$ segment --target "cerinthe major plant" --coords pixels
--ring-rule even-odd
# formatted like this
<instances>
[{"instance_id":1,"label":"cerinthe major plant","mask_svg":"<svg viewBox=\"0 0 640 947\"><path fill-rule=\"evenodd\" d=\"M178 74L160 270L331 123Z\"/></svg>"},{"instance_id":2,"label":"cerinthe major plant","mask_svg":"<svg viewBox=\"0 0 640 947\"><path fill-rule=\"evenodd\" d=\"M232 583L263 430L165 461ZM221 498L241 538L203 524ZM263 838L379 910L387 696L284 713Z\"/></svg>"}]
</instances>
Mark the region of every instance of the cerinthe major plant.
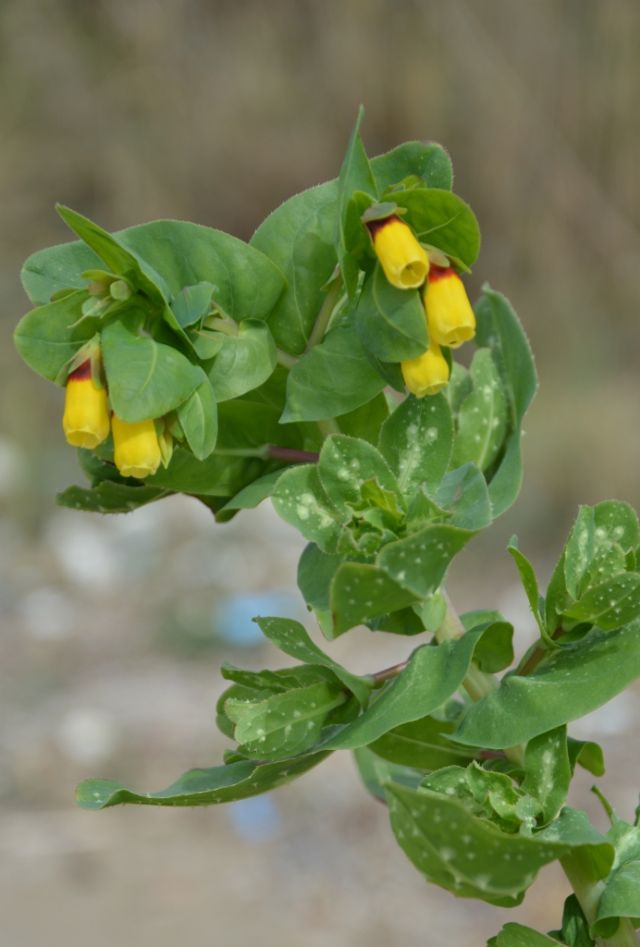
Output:
<instances>
[{"instance_id":1,"label":"cerinthe major plant","mask_svg":"<svg viewBox=\"0 0 640 947\"><path fill-rule=\"evenodd\" d=\"M174 806L210 805L256 795L300 776L338 750L352 750L367 790L387 803L394 838L420 872L455 895L509 907L519 904L542 866L559 859L572 887L559 929L547 935L510 923L490 942L501 947L637 943L634 928L640 924L640 828L607 810L611 826L604 835L566 801L576 765L598 776L604 771L601 747L569 737L566 725L610 700L640 675L640 530L636 514L626 503L609 501L581 508L544 597L532 567L513 540L509 547L539 628L539 640L514 660L511 625L496 611L474 611L457 617L443 586L452 558L515 501L521 485L521 423L537 386L529 344L507 299L487 285L472 310L461 279L479 255L480 235L473 211L453 193L451 161L439 145L411 141L369 161L359 135L359 119L338 178L292 197L263 221L248 244L215 229L166 219L111 234L67 207L58 212L80 240L37 252L25 263L22 282L35 307L19 322L14 339L21 355L36 372L67 389L63 427L92 485L69 488L58 498L63 505L87 511L126 512L176 492L196 496L222 521L271 497L277 512L308 540L297 572L300 591L329 641L358 625L398 635L424 635L408 661L365 677L352 674L317 646L300 623L279 616L256 619L267 638L298 663L278 671L251 672L224 665L229 686L218 703L218 726L234 744L222 765L190 771L161 793L139 794L109 780L88 779L77 790L80 805L96 809L123 803ZM469 370L453 359L457 346L475 341Z\"/></svg>"}]
</instances>

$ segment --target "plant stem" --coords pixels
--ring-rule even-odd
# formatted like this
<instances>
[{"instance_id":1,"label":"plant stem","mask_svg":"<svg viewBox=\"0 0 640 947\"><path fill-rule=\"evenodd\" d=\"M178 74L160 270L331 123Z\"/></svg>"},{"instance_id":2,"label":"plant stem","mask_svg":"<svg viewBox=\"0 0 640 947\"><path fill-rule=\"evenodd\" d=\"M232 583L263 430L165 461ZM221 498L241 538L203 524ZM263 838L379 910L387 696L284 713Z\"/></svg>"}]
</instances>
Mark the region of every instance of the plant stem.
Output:
<instances>
[{"instance_id":1,"label":"plant stem","mask_svg":"<svg viewBox=\"0 0 640 947\"><path fill-rule=\"evenodd\" d=\"M329 325L333 312L342 292L342 285L341 280L335 280L329 289L321 306L310 334L308 342L305 350L305 354L312 348L321 341Z\"/></svg>"},{"instance_id":2,"label":"plant stem","mask_svg":"<svg viewBox=\"0 0 640 947\"><path fill-rule=\"evenodd\" d=\"M289 354L278 348L276 352L277 363L288 369L290 369L294 367L298 360L296 357Z\"/></svg>"},{"instance_id":3,"label":"plant stem","mask_svg":"<svg viewBox=\"0 0 640 947\"><path fill-rule=\"evenodd\" d=\"M340 429L337 423L334 419L318 420L317 425L321 433L325 438L333 434L340 433Z\"/></svg>"},{"instance_id":4,"label":"plant stem","mask_svg":"<svg viewBox=\"0 0 640 947\"><path fill-rule=\"evenodd\" d=\"M319 453L272 445L267 445L266 450L266 456L271 459L279 459L295 463L314 463L318 461L319 457Z\"/></svg>"}]
</instances>

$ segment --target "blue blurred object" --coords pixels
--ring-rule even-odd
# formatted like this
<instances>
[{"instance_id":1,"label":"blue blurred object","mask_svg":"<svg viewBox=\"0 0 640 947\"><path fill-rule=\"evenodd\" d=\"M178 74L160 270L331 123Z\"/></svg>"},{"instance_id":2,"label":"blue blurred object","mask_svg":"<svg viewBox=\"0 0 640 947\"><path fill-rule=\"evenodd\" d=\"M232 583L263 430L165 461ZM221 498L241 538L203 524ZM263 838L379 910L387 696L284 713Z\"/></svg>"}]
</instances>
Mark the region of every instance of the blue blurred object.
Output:
<instances>
[{"instance_id":1,"label":"blue blurred object","mask_svg":"<svg viewBox=\"0 0 640 947\"><path fill-rule=\"evenodd\" d=\"M237 834L243 838L252 842L266 842L272 840L278 833L281 823L280 814L273 800L271 795L261 795L232 803L227 810L231 822Z\"/></svg>"},{"instance_id":2,"label":"blue blurred object","mask_svg":"<svg viewBox=\"0 0 640 947\"><path fill-rule=\"evenodd\" d=\"M264 642L264 636L253 620L255 616L288 615L300 616L301 608L298 598L285 590L252 594L233 594L218 604L214 612L213 623L216 633L227 642L235 646L251 648Z\"/></svg>"}]
</instances>

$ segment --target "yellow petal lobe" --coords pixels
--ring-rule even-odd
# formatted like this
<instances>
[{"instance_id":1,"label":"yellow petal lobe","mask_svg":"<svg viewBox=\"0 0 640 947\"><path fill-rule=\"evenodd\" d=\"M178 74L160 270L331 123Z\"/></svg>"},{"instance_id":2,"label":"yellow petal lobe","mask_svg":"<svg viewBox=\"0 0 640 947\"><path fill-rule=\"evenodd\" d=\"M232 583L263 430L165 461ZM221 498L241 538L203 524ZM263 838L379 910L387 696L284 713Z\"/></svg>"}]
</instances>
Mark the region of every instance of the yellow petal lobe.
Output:
<instances>
[{"instance_id":1,"label":"yellow petal lobe","mask_svg":"<svg viewBox=\"0 0 640 947\"><path fill-rule=\"evenodd\" d=\"M441 390L448 384L450 371L449 366L437 343L432 341L428 350L419 357L401 362L401 368L403 377L408 390L418 398L435 394Z\"/></svg>"},{"instance_id":2,"label":"yellow petal lobe","mask_svg":"<svg viewBox=\"0 0 640 947\"><path fill-rule=\"evenodd\" d=\"M112 430L114 446L114 462L122 476L144 479L154 474L160 465L162 456L154 421L150 419L139 422L125 422L114 414L112 418Z\"/></svg>"},{"instance_id":3,"label":"yellow petal lobe","mask_svg":"<svg viewBox=\"0 0 640 947\"><path fill-rule=\"evenodd\" d=\"M418 241L410 227L396 216L391 216L382 220L369 222L368 226L372 237L375 252L387 279L395 287L401 289L414 289L422 285L429 271L429 261L427 253Z\"/></svg>"}]
</instances>

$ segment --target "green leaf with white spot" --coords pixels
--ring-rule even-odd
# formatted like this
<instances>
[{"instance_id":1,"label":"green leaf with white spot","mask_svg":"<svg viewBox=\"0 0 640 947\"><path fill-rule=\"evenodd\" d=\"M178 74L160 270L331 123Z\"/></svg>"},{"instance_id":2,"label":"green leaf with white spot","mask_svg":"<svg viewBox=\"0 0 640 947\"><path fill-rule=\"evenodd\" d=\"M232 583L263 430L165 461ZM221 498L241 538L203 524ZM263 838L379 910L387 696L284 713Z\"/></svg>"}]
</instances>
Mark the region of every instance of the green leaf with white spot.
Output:
<instances>
[{"instance_id":1,"label":"green leaf with white spot","mask_svg":"<svg viewBox=\"0 0 640 947\"><path fill-rule=\"evenodd\" d=\"M428 332L424 307L418 290L403 290L395 288L386 278L381 267L377 263L374 270L366 279L355 312L356 323L363 348L374 357L384 362L396 362L417 357L428 349Z\"/></svg>"},{"instance_id":2,"label":"green leaf with white spot","mask_svg":"<svg viewBox=\"0 0 640 947\"><path fill-rule=\"evenodd\" d=\"M224 712L234 725L234 738L243 754L264 759L283 759L305 752L317 742L328 715L345 701L346 697L343 691L324 681L319 682L262 697L258 693L255 700L240 699L231 697L224 702Z\"/></svg>"},{"instance_id":3,"label":"green leaf with white spot","mask_svg":"<svg viewBox=\"0 0 640 947\"><path fill-rule=\"evenodd\" d=\"M105 514L110 513L124 513L131 512L138 508L168 495L169 491L145 485L136 485L108 480L103 480L90 488L84 488L77 486L72 486L57 495L56 501L60 506L71 509Z\"/></svg>"},{"instance_id":4,"label":"green leaf with white spot","mask_svg":"<svg viewBox=\"0 0 640 947\"><path fill-rule=\"evenodd\" d=\"M133 422L162 417L186 400L202 382L202 369L192 363L176 349L171 346L158 342L150 336L137 333L130 325L132 313L127 313L127 323L115 321L105 326L101 334L102 355L109 388L109 396L113 410L124 421Z\"/></svg>"},{"instance_id":5,"label":"green leaf with white spot","mask_svg":"<svg viewBox=\"0 0 640 947\"><path fill-rule=\"evenodd\" d=\"M426 598L437 590L444 580L450 562L475 534L473 531L452 526L435 524L405 538L388 544L382 548L376 560L376 565L396 583L414 594L416 598Z\"/></svg>"},{"instance_id":6,"label":"green leaf with white spot","mask_svg":"<svg viewBox=\"0 0 640 947\"><path fill-rule=\"evenodd\" d=\"M523 789L540 801L542 808L542 815L544 824L553 820L559 813L566 800L572 775L572 769L567 746L566 727L562 726L539 735L528 742L525 752L525 777L522 785Z\"/></svg>"},{"instance_id":7,"label":"green leaf with white spot","mask_svg":"<svg viewBox=\"0 0 640 947\"><path fill-rule=\"evenodd\" d=\"M398 502L402 504L402 499L396 478L384 458L374 446L366 441L337 433L327 438L322 447L317 468L320 481L331 505L342 522L348 522L353 514L353 508L361 505L363 488L368 481L375 481L379 487L397 497Z\"/></svg>"},{"instance_id":8,"label":"green leaf with white spot","mask_svg":"<svg viewBox=\"0 0 640 947\"><path fill-rule=\"evenodd\" d=\"M290 619L270 617L259 617L255 620L267 638L283 652L300 661L325 667L332 671L338 680L356 696L360 703L366 703L370 695L371 683L368 679L353 675L323 652L314 642L301 624Z\"/></svg>"},{"instance_id":9,"label":"green leaf with white spot","mask_svg":"<svg viewBox=\"0 0 640 947\"><path fill-rule=\"evenodd\" d=\"M592 829L583 813L567 808L553 825L531 836L505 833L486 819L473 813L464 800L425 789L413 789L388 783L386 789L392 827L398 843L416 867L431 881L461 897L472 897L505 907L518 905L541 867L569 852L586 850L598 866L600 874L606 873L611 862L612 848L605 839Z\"/></svg>"},{"instance_id":10,"label":"green leaf with white spot","mask_svg":"<svg viewBox=\"0 0 640 947\"><path fill-rule=\"evenodd\" d=\"M413 603L416 598L414 594L395 582L383 571L374 565L354 562L344 562L337 569L333 575L330 586L330 617L332 638L337 636L360 624L373 622L378 618Z\"/></svg>"},{"instance_id":11,"label":"green leaf with white spot","mask_svg":"<svg viewBox=\"0 0 640 947\"><path fill-rule=\"evenodd\" d=\"M409 498L418 492L424 483L434 488L440 482L448 467L452 448L453 426L449 404L442 393L422 400L409 395L393 412L381 427L378 446L385 459L396 475L400 489Z\"/></svg>"},{"instance_id":12,"label":"green leaf with white spot","mask_svg":"<svg viewBox=\"0 0 640 947\"><path fill-rule=\"evenodd\" d=\"M640 615L640 574L629 572L615 576L603 583L589 589L578 601L565 610L566 615L579 621L592 623L605 630L613 630L629 623Z\"/></svg>"},{"instance_id":13,"label":"green leaf with white spot","mask_svg":"<svg viewBox=\"0 0 640 947\"><path fill-rule=\"evenodd\" d=\"M342 530L337 513L331 504L320 481L317 464L310 464L293 467L285 471L278 480L272 495L274 509L284 520L297 528L307 540L315 543L325 552L335 552Z\"/></svg>"},{"instance_id":14,"label":"green leaf with white spot","mask_svg":"<svg viewBox=\"0 0 640 947\"><path fill-rule=\"evenodd\" d=\"M320 752L291 759L270 763L242 760L225 765L204 769L191 769L165 790L153 793L138 793L128 789L116 781L101 779L89 779L82 782L77 789L76 800L81 807L89 809L102 809L120 804L132 803L142 805L191 807L217 804L239 800L267 792L300 776L324 760L328 754Z\"/></svg>"},{"instance_id":15,"label":"green leaf with white spot","mask_svg":"<svg viewBox=\"0 0 640 947\"><path fill-rule=\"evenodd\" d=\"M521 433L522 419L537 389L537 380L533 357L528 341L516 314L506 298L485 285L482 296L475 307L477 322L477 342L479 346L490 348L500 376L509 407L509 424L503 452L496 469L491 476L490 491L494 517L499 516L509 508L517 497L522 482Z\"/></svg>"},{"instance_id":16,"label":"green leaf with white spot","mask_svg":"<svg viewBox=\"0 0 640 947\"><path fill-rule=\"evenodd\" d=\"M473 382L473 389L461 404L457 417L457 427L451 463L454 468L473 461L482 471L489 468L497 456L503 443L507 427L507 403L499 374L491 353L489 349L477 349L470 368L470 376Z\"/></svg>"},{"instance_id":17,"label":"green leaf with white spot","mask_svg":"<svg viewBox=\"0 0 640 947\"><path fill-rule=\"evenodd\" d=\"M229 400L240 396L262 385L272 374L276 365L276 347L268 327L264 322L253 320L246 320L239 323L237 335L226 335L209 371L209 377L215 397L218 402Z\"/></svg>"},{"instance_id":18,"label":"green leaf with white spot","mask_svg":"<svg viewBox=\"0 0 640 947\"><path fill-rule=\"evenodd\" d=\"M500 749L518 744L587 714L607 702L640 675L640 622L634 623L613 633L595 629L579 641L567 644L546 658L528 676L512 675L503 678L497 689L470 707L454 739L462 743L496 749Z\"/></svg>"}]
</instances>

